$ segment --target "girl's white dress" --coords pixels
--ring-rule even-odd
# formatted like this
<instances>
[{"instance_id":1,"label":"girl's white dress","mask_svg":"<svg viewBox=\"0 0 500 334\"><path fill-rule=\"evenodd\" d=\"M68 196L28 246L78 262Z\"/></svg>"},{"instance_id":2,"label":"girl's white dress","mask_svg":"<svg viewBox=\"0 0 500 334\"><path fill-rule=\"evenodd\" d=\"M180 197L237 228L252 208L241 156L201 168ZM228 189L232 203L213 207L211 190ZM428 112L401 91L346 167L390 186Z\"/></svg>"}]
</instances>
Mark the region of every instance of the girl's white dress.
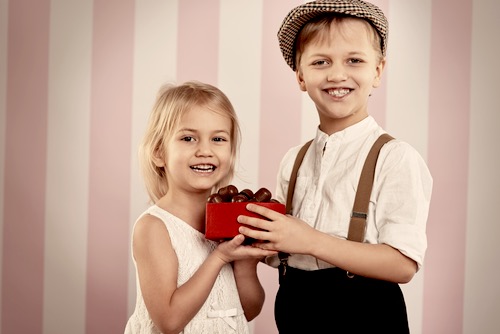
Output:
<instances>
[{"instance_id":1,"label":"girl's white dress","mask_svg":"<svg viewBox=\"0 0 500 334\"><path fill-rule=\"evenodd\" d=\"M201 309L180 333L187 334L194 334L207 333L211 334L234 333L249 333L249 326L242 309L231 265L227 264L222 268L208 297ZM217 245L218 243L205 239L204 235L183 221L157 206L153 205L143 213L155 216L163 221L168 230L173 247L177 255L179 264L177 286L184 284L195 272ZM154 325L147 311L140 288L136 262L132 252L132 258L136 268L137 292L135 311L126 323L125 334L132 334L161 333Z\"/></svg>"}]
</instances>

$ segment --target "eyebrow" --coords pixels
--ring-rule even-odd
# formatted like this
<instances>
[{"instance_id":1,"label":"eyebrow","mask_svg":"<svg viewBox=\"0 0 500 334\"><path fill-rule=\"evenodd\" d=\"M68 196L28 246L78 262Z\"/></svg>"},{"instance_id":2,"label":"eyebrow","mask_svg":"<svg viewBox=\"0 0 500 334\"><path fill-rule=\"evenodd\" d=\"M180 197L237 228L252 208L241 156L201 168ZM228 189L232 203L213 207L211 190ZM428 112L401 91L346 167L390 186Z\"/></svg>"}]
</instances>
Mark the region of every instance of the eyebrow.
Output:
<instances>
[{"instance_id":1,"label":"eyebrow","mask_svg":"<svg viewBox=\"0 0 500 334\"><path fill-rule=\"evenodd\" d=\"M176 131L179 132L199 132L199 130L191 128L180 128ZM225 133L230 134L230 131L223 129L218 129L214 131L210 131L213 133Z\"/></svg>"}]
</instances>

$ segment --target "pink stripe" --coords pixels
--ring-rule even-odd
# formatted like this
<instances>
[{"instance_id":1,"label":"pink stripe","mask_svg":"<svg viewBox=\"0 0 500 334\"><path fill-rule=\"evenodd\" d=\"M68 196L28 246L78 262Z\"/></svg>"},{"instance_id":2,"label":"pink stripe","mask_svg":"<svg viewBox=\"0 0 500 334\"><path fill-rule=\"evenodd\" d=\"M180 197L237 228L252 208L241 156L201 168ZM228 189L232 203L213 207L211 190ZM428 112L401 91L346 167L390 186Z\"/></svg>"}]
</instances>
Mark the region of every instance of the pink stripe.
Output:
<instances>
[{"instance_id":1,"label":"pink stripe","mask_svg":"<svg viewBox=\"0 0 500 334\"><path fill-rule=\"evenodd\" d=\"M261 88L260 145L259 170L259 186L274 189L276 185L276 176L281 159L289 148L300 143L301 100L302 94L296 81L294 73L286 63L281 53L276 35L282 21L291 9L303 3L303 1L295 0L293 1L264 1L263 6L263 24L261 73L262 77ZM310 116L317 118L316 114Z\"/></svg>"},{"instance_id":2,"label":"pink stripe","mask_svg":"<svg viewBox=\"0 0 500 334\"><path fill-rule=\"evenodd\" d=\"M217 85L218 72L219 36L219 0L184 0L179 2L179 11L178 18L179 26L178 30L177 71L177 81L180 83L190 80L197 80Z\"/></svg>"},{"instance_id":3,"label":"pink stripe","mask_svg":"<svg viewBox=\"0 0 500 334\"><path fill-rule=\"evenodd\" d=\"M122 333L128 316L127 300L128 257L123 255L128 253L129 235L131 136L133 71L134 0L94 0L94 9L91 102L91 126L90 160L88 256L86 316L86 333Z\"/></svg>"},{"instance_id":4,"label":"pink stripe","mask_svg":"<svg viewBox=\"0 0 500 334\"><path fill-rule=\"evenodd\" d=\"M430 73L429 164L435 182L428 226L429 247L425 265L424 318L423 333L462 333L462 325L464 301L465 241L467 210L468 155L470 99L468 86L471 81L471 51L472 0L445 0L432 2L432 29ZM454 10L450 19L450 8Z\"/></svg>"},{"instance_id":5,"label":"pink stripe","mask_svg":"<svg viewBox=\"0 0 500 334\"><path fill-rule=\"evenodd\" d=\"M258 181L259 187L267 187L274 190L276 186L276 176L281 158L289 148L300 143L301 100L302 94L295 79L295 74L288 66L281 54L276 34L282 21L291 9L303 2L299 0L292 1L263 1L263 21L262 36L254 36L262 39L261 96L260 135L259 177ZM272 334L277 333L274 317L274 303L276 291L276 284L277 274L276 270L262 267L259 272L263 286L268 293L261 313L255 323L255 333L263 333Z\"/></svg>"},{"instance_id":6,"label":"pink stripe","mask_svg":"<svg viewBox=\"0 0 500 334\"><path fill-rule=\"evenodd\" d=\"M50 0L35 1L23 0L9 1L8 44L8 58L6 122L5 179L2 281L2 333L41 333L43 314L43 284L45 204L45 193L48 98L48 61Z\"/></svg>"}]
</instances>

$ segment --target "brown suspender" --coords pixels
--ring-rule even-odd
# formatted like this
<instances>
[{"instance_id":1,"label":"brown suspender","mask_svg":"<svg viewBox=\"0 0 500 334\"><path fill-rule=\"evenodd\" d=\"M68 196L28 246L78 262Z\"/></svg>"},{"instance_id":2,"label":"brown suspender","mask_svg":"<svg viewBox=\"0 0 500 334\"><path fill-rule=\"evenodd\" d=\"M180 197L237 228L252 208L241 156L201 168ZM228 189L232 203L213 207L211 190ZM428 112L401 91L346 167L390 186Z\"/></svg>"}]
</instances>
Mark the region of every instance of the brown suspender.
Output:
<instances>
[{"instance_id":1,"label":"brown suspender","mask_svg":"<svg viewBox=\"0 0 500 334\"><path fill-rule=\"evenodd\" d=\"M372 188L376 164L381 147L386 143L394 138L386 133L380 136L373 145L366 158L360 177L353 207L347 239L352 241L363 242L366 228L366 221L368 212L369 200ZM296 180L298 170L301 164L306 152L312 141L312 139L304 144L298 153L293 167L290 179L289 184L286 202L286 210L287 214L292 214L292 202ZM286 266L287 254L279 253L279 257L282 263Z\"/></svg>"},{"instance_id":2,"label":"brown suspender","mask_svg":"<svg viewBox=\"0 0 500 334\"><path fill-rule=\"evenodd\" d=\"M386 133L381 135L373 145L365 161L358 184L357 190L353 207L347 239L354 241L363 242L365 233L369 202L372 189L376 163L378 158L379 152L382 146L387 142L395 138Z\"/></svg>"}]
</instances>

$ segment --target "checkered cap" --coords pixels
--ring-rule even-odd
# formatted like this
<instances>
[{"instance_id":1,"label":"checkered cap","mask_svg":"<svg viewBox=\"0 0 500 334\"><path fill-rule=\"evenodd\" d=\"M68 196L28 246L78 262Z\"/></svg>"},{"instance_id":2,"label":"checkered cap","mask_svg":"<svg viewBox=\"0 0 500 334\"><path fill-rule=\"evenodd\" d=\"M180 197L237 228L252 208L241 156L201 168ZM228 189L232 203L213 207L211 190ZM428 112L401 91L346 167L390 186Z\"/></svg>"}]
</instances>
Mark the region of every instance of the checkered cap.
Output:
<instances>
[{"instance_id":1,"label":"checkered cap","mask_svg":"<svg viewBox=\"0 0 500 334\"><path fill-rule=\"evenodd\" d=\"M388 23L384 13L376 6L370 3L360 0L318 0L303 4L291 10L283 21L278 33L279 46L287 64L295 71L294 46L295 40L299 32L305 23L317 16L326 13L336 13L353 16L367 20L374 26L381 37L381 43L382 53L385 57L387 47Z\"/></svg>"}]
</instances>

